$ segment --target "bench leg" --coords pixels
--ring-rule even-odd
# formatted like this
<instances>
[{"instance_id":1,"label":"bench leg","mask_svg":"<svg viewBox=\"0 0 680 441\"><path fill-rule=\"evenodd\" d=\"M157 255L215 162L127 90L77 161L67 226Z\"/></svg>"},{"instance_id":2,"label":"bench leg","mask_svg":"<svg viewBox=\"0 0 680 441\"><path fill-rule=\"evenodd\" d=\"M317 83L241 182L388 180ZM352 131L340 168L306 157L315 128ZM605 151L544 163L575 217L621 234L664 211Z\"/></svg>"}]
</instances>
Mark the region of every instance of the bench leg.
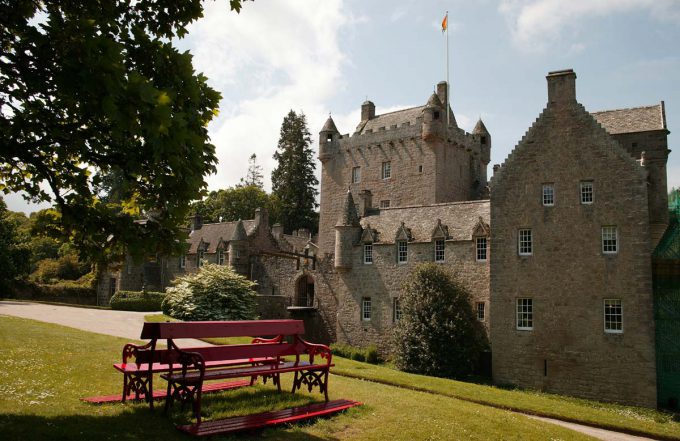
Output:
<instances>
[{"instance_id":1,"label":"bench leg","mask_svg":"<svg viewBox=\"0 0 680 441\"><path fill-rule=\"evenodd\" d=\"M129 392L128 389L128 384L129 380L128 377L129 375L128 374L124 374L124 380L123 385L122 398L121 400L124 404L126 401L126 399Z\"/></svg>"},{"instance_id":2,"label":"bench leg","mask_svg":"<svg viewBox=\"0 0 680 441\"><path fill-rule=\"evenodd\" d=\"M296 371L293 382L292 393L301 388L303 384L307 386L309 392L311 392L314 386L318 386L320 392L324 394L326 402L328 399L328 377L329 371L325 370L323 371Z\"/></svg>"}]
</instances>

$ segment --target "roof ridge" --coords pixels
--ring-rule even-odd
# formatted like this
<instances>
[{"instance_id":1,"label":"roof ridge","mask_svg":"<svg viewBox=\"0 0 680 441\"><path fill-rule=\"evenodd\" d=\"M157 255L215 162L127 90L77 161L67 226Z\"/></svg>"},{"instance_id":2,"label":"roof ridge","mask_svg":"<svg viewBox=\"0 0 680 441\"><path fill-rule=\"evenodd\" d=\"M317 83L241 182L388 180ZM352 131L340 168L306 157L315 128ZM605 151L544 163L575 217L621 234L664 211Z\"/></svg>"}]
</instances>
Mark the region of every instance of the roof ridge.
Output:
<instances>
[{"instance_id":1,"label":"roof ridge","mask_svg":"<svg viewBox=\"0 0 680 441\"><path fill-rule=\"evenodd\" d=\"M603 110L593 111L589 111L590 114L599 114L608 112L623 111L629 110L646 109L657 107L661 107L661 102L656 104L631 107L621 108Z\"/></svg>"},{"instance_id":2,"label":"roof ridge","mask_svg":"<svg viewBox=\"0 0 680 441\"><path fill-rule=\"evenodd\" d=\"M420 108L424 108L425 106L426 105L421 105L419 106L415 106L393 111L380 114L376 115L375 116L372 120L378 118L382 116L400 112L417 109Z\"/></svg>"},{"instance_id":3,"label":"roof ridge","mask_svg":"<svg viewBox=\"0 0 680 441\"><path fill-rule=\"evenodd\" d=\"M447 206L456 205L476 204L483 203L487 203L491 200L487 199L483 199L479 200L457 201L430 204L414 205L400 206L385 208L381 208L380 211L394 211L402 209L422 208Z\"/></svg>"}]
</instances>

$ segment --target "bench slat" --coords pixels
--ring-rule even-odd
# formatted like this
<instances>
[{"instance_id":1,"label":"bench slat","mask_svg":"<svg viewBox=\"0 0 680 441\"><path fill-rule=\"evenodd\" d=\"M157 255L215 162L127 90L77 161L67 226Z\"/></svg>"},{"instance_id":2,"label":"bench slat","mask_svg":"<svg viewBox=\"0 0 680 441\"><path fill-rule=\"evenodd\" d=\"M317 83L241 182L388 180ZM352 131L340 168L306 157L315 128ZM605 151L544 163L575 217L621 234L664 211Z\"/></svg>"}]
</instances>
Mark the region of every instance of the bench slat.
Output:
<instances>
[{"instance_id":1,"label":"bench slat","mask_svg":"<svg viewBox=\"0 0 680 441\"><path fill-rule=\"evenodd\" d=\"M205 362L206 368L224 367L254 363L270 363L275 361L274 359L264 357L255 359L248 358L228 360L213 360ZM115 369L123 373L147 373L149 367L147 362L140 363L139 368L134 361L129 363L116 363L113 365ZM152 364L152 373L168 372L169 368L169 363L164 363L156 362ZM176 363L172 365L174 370L181 369L182 365ZM196 348L186 349L195 352Z\"/></svg>"},{"instance_id":2,"label":"bench slat","mask_svg":"<svg viewBox=\"0 0 680 441\"><path fill-rule=\"evenodd\" d=\"M189 425L177 426L178 429L195 436L206 436L230 433L246 430L250 430L308 419L314 418L340 412L349 408L361 405L361 403L350 400L340 399L322 403L316 403L309 405L262 413L253 415L239 416L218 420L203 422L199 424Z\"/></svg>"},{"instance_id":3,"label":"bench slat","mask_svg":"<svg viewBox=\"0 0 680 441\"><path fill-rule=\"evenodd\" d=\"M258 375L277 374L305 370L303 371L326 370L330 368L327 364L319 365L312 365L307 362L285 362L278 365L251 366L223 369L206 370L204 376L204 381L232 378L245 377L253 375ZM191 382L197 380L200 376L199 371L189 371L184 376L180 373L166 374L160 375L163 379L176 381L182 380Z\"/></svg>"},{"instance_id":4,"label":"bench slat","mask_svg":"<svg viewBox=\"0 0 680 441\"><path fill-rule=\"evenodd\" d=\"M209 321L187 322L144 323L140 339L144 340L151 339L209 338L214 337L253 337L273 335L289 335L304 334L304 324L302 320L257 320L255 321Z\"/></svg>"}]
</instances>

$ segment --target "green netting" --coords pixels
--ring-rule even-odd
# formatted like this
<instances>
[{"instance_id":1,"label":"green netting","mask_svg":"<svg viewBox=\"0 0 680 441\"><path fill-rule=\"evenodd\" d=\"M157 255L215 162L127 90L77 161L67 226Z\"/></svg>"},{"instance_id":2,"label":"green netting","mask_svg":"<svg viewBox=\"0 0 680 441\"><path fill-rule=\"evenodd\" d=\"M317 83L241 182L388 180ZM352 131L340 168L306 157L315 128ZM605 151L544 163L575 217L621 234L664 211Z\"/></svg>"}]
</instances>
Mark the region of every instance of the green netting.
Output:
<instances>
[{"instance_id":1,"label":"green netting","mask_svg":"<svg viewBox=\"0 0 680 441\"><path fill-rule=\"evenodd\" d=\"M680 195L677 191L669 197L670 219L669 226L653 255L655 324L656 330L657 380L657 391L659 404L664 407L677 408L680 400Z\"/></svg>"}]
</instances>

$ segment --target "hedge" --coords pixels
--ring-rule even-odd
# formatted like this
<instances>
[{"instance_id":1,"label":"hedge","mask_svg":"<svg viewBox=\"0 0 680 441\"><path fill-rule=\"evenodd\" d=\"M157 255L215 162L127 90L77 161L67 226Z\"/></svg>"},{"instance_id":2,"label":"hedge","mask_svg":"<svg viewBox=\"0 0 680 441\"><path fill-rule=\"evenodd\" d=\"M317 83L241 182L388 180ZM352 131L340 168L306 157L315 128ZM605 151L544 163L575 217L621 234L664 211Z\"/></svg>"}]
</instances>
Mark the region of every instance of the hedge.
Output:
<instances>
[{"instance_id":1,"label":"hedge","mask_svg":"<svg viewBox=\"0 0 680 441\"><path fill-rule=\"evenodd\" d=\"M48 301L53 298L64 298L68 297L75 298L96 298L96 290L90 286L73 281L63 281L57 284L50 285L40 284L23 280L25 281L14 281L11 286L11 294L18 298L25 298Z\"/></svg>"},{"instance_id":2,"label":"hedge","mask_svg":"<svg viewBox=\"0 0 680 441\"><path fill-rule=\"evenodd\" d=\"M377 347L374 345L370 345L365 348L359 348L341 343L334 343L330 345L333 354L336 355L353 360L363 362L367 362L373 364L379 363L379 359Z\"/></svg>"},{"instance_id":3,"label":"hedge","mask_svg":"<svg viewBox=\"0 0 680 441\"><path fill-rule=\"evenodd\" d=\"M110 307L115 310L133 311L148 312L161 310L161 304L167 294L162 292L138 291L117 291L110 300Z\"/></svg>"}]
</instances>

